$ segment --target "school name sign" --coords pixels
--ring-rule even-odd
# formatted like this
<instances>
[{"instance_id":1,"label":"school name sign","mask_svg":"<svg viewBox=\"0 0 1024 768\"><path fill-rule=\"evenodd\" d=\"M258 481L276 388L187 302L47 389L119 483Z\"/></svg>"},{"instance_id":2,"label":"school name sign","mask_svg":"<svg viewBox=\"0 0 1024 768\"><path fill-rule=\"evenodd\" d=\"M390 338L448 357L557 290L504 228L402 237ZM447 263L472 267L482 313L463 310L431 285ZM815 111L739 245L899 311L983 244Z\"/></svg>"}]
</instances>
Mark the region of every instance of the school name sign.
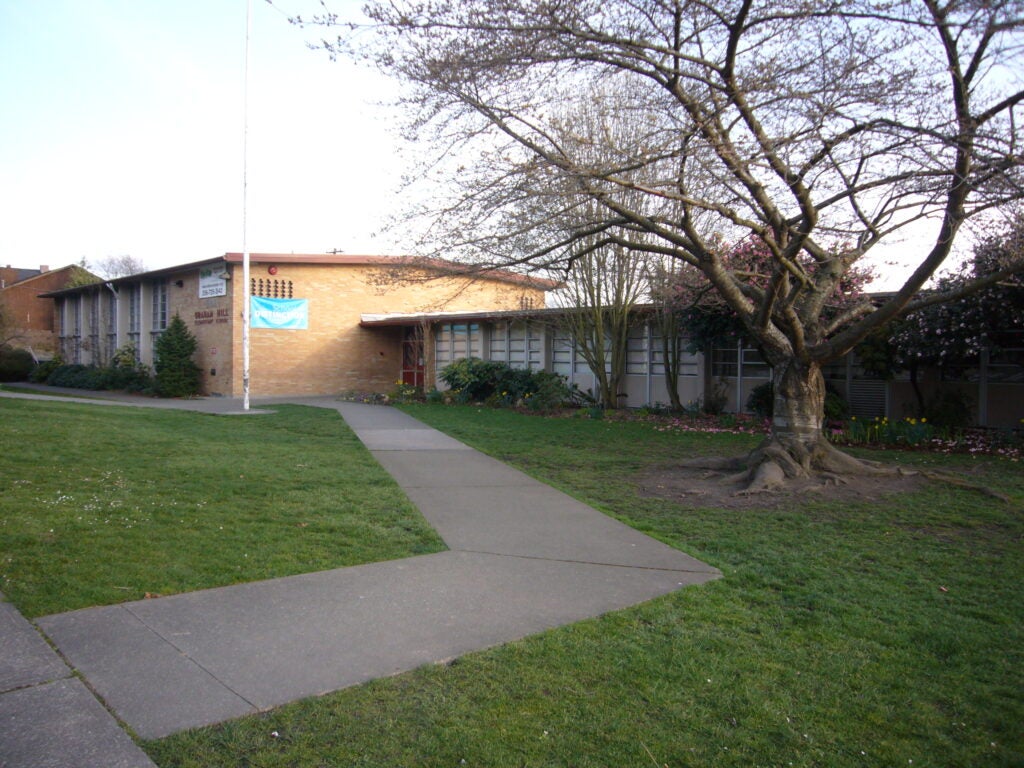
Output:
<instances>
[{"instance_id":1,"label":"school name sign","mask_svg":"<svg viewBox=\"0 0 1024 768\"><path fill-rule=\"evenodd\" d=\"M284 330L308 330L308 299L279 299L251 296L250 301L250 324L252 328Z\"/></svg>"}]
</instances>

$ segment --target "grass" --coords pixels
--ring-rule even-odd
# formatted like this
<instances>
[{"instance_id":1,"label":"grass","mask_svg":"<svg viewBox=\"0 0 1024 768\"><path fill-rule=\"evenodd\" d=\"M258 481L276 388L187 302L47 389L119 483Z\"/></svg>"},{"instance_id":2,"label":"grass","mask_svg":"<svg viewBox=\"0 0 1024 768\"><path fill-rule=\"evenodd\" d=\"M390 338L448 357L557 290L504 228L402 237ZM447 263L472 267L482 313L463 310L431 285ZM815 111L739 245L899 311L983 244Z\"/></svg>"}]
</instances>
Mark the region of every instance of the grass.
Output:
<instances>
[{"instance_id":1,"label":"grass","mask_svg":"<svg viewBox=\"0 0 1024 768\"><path fill-rule=\"evenodd\" d=\"M161 595L439 551L444 544L334 411L281 405L275 414L247 417L214 416L184 412L0 399L0 546L0 590L28 617L142 598L148 593Z\"/></svg>"},{"instance_id":2,"label":"grass","mask_svg":"<svg viewBox=\"0 0 1024 768\"><path fill-rule=\"evenodd\" d=\"M878 503L838 503L825 498L777 509L686 509L671 501L637 495L635 475L682 455L744 451L758 438L726 434L660 433L645 423L539 418L487 409L410 406L407 411L723 569L724 579L505 646L239 720L143 745L162 768L194 766L834 766L1024 766L1024 598L1024 478L1019 464L1003 459L872 453L945 470L960 468L1014 499L1007 505L967 490L933 485Z\"/></svg>"}]
</instances>

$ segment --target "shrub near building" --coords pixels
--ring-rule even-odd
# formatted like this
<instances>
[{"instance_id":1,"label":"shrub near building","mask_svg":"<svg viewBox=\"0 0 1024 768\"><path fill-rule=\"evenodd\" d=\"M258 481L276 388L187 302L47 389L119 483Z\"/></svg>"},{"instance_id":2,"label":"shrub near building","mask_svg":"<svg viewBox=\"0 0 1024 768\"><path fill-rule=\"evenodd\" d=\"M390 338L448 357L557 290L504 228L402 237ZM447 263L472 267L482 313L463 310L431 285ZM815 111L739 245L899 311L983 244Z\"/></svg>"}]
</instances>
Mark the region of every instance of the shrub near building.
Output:
<instances>
[{"instance_id":1,"label":"shrub near building","mask_svg":"<svg viewBox=\"0 0 1024 768\"><path fill-rule=\"evenodd\" d=\"M23 349L17 349L6 346L0 346L0 382L16 382L26 380L34 366L35 362L30 352Z\"/></svg>"},{"instance_id":2,"label":"shrub near building","mask_svg":"<svg viewBox=\"0 0 1024 768\"><path fill-rule=\"evenodd\" d=\"M157 394L162 397L190 397L198 394L200 383L200 367L194 362L193 357L197 349L197 340L179 316L175 315L167 327L154 344L154 365Z\"/></svg>"}]
</instances>

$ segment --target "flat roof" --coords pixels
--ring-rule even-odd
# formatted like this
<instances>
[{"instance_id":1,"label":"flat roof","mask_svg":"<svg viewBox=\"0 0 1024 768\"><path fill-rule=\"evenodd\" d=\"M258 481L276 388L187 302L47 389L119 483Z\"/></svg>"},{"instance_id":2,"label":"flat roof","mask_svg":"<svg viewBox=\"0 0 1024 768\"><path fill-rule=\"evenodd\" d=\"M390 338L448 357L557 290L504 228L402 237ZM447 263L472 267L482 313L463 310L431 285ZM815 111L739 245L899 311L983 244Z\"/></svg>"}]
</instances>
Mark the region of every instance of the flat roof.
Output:
<instances>
[{"instance_id":1,"label":"flat roof","mask_svg":"<svg viewBox=\"0 0 1024 768\"><path fill-rule=\"evenodd\" d=\"M546 291L558 288L562 284L557 281L501 269L478 267L437 259L406 256L360 255L342 254L249 253L250 264L286 264L374 266L430 270L455 277L478 278L508 282ZM84 288L101 284L115 285L162 277L217 263L242 264L244 256L241 252L228 252L220 256L107 280L97 279L95 283L39 294L44 297L55 297L79 292Z\"/></svg>"},{"instance_id":2,"label":"flat roof","mask_svg":"<svg viewBox=\"0 0 1024 768\"><path fill-rule=\"evenodd\" d=\"M366 327L406 326L445 321L461 321L465 322L521 318L529 319L565 313L565 308L548 308L502 310L456 311L425 313L365 313L361 315L360 325Z\"/></svg>"}]
</instances>

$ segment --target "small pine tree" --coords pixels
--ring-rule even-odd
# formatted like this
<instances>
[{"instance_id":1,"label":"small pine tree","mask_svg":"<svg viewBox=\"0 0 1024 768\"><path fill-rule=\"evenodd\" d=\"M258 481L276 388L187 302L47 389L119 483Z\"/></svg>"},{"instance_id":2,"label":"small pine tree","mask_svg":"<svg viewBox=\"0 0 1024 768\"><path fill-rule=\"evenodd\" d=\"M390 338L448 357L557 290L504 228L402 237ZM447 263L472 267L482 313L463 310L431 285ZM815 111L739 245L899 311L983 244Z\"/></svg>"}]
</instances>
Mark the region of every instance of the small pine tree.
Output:
<instances>
[{"instance_id":1,"label":"small pine tree","mask_svg":"<svg viewBox=\"0 0 1024 768\"><path fill-rule=\"evenodd\" d=\"M200 368L192 359L197 347L197 340L180 316L175 315L166 329L154 343L154 367L156 374L156 386L157 394L162 397L189 397L198 394L200 381Z\"/></svg>"}]
</instances>

